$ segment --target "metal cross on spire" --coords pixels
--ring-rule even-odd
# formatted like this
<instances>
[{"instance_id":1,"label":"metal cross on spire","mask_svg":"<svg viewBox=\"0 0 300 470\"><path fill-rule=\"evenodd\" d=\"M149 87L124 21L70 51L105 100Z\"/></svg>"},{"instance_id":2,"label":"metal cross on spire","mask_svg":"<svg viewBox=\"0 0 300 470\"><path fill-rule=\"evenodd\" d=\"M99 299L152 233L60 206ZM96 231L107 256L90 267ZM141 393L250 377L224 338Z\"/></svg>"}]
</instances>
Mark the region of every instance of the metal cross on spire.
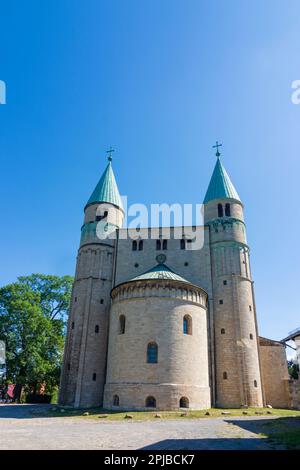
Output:
<instances>
[{"instance_id":1,"label":"metal cross on spire","mask_svg":"<svg viewBox=\"0 0 300 470\"><path fill-rule=\"evenodd\" d=\"M109 150L106 151L106 152L108 155L108 159L111 163L112 159L112 154L115 150L110 146Z\"/></svg>"},{"instance_id":2,"label":"metal cross on spire","mask_svg":"<svg viewBox=\"0 0 300 470\"><path fill-rule=\"evenodd\" d=\"M219 144L217 140L216 143L216 144L212 147L217 149L216 151L216 155L219 159L220 156L219 147L223 146L221 145L223 144Z\"/></svg>"}]
</instances>

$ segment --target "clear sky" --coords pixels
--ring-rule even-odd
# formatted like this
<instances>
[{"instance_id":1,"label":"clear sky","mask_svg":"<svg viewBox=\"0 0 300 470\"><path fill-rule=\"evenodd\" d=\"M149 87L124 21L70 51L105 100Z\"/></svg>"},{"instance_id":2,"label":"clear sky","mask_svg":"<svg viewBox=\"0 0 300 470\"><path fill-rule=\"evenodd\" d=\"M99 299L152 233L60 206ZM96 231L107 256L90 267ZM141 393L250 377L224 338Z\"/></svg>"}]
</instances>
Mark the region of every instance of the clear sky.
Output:
<instances>
[{"instance_id":1,"label":"clear sky","mask_svg":"<svg viewBox=\"0 0 300 470\"><path fill-rule=\"evenodd\" d=\"M129 202L160 203L191 203L202 202L215 162L212 146L217 139L223 142L222 160L244 203L253 274L255 281L260 334L279 340L300 324L299 304L300 262L299 248L300 220L298 195L300 186L300 106L291 103L292 81L300 78L299 1L253 0L84 0L6 1L0 0L1 27L0 32L1 56L0 77L7 85L7 105L0 105L1 204L0 259L0 284L15 281L17 276L37 272L53 274L73 274L84 206L106 164L105 150L112 144L116 149L113 165L121 194L128 194Z\"/></svg>"}]
</instances>

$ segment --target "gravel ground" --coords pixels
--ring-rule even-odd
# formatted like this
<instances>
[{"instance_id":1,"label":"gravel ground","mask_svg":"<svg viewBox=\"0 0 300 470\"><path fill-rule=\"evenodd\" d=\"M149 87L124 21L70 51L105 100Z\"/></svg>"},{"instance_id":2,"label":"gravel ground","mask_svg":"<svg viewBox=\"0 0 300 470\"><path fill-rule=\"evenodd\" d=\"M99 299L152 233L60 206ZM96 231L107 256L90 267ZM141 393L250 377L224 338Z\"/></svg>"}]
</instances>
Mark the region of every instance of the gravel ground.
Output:
<instances>
[{"instance_id":1,"label":"gravel ground","mask_svg":"<svg viewBox=\"0 0 300 470\"><path fill-rule=\"evenodd\" d=\"M260 417L249 417L229 419L220 418L177 420L137 422L126 421L118 422L105 422L99 419L85 419L73 417L48 417L43 415L47 410L47 405L0 405L0 449L98 449L113 450L122 449L133 450L137 449L194 450L202 449L259 450L271 449L266 440L257 434L257 425Z\"/></svg>"}]
</instances>

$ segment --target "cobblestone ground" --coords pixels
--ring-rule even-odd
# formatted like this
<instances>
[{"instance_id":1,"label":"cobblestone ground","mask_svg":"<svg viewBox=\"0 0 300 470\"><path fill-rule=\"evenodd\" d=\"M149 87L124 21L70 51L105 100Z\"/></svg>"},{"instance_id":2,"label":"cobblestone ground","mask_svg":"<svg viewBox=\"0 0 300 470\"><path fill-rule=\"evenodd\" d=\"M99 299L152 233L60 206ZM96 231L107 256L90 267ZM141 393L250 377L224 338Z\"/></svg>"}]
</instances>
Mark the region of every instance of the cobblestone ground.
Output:
<instances>
[{"instance_id":1,"label":"cobblestone ground","mask_svg":"<svg viewBox=\"0 0 300 470\"><path fill-rule=\"evenodd\" d=\"M177 420L138 422L109 422L105 423L99 419L86 419L71 417L47 418L40 415L46 407L30 405L0 405L0 449L104 449L108 450L125 449L131 450L140 449L154 449L179 450L225 449L248 450L271 449L264 438L262 438L247 425L246 421L256 421L261 418L235 418L232 424L229 419L216 418L181 421Z\"/></svg>"}]
</instances>

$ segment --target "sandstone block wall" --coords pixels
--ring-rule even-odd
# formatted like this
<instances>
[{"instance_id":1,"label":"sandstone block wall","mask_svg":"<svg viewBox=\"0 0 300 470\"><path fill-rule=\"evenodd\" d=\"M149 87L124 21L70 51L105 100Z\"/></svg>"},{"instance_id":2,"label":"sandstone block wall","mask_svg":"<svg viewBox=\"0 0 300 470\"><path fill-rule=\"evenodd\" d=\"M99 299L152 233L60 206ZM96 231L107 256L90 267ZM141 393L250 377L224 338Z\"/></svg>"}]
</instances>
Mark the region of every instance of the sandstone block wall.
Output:
<instances>
[{"instance_id":1,"label":"sandstone block wall","mask_svg":"<svg viewBox=\"0 0 300 470\"><path fill-rule=\"evenodd\" d=\"M243 204L231 200L230 207L231 215L227 217L218 217L218 204L228 204L228 200L216 200L208 203L205 208L205 220L209 228L209 236L211 251L214 328L215 372L216 381L215 392L217 406L226 407L238 407L242 405L255 406L262 406L263 404L259 358L255 307L249 260L249 249L246 243L246 232L243 220Z\"/></svg>"},{"instance_id":2,"label":"sandstone block wall","mask_svg":"<svg viewBox=\"0 0 300 470\"><path fill-rule=\"evenodd\" d=\"M81 239L81 245L78 252L75 279L73 288L70 312L67 331L59 395L59 403L76 407L89 407L102 405L105 380L109 314L111 302L110 294L112 286L115 263L115 240L99 240L95 232L95 218L99 205L95 204L87 207L85 215L92 223L87 236ZM111 205L108 214L108 218L121 218L123 212Z\"/></svg>"},{"instance_id":3,"label":"sandstone block wall","mask_svg":"<svg viewBox=\"0 0 300 470\"><path fill-rule=\"evenodd\" d=\"M290 380L289 384L290 388L291 408L294 409L300 410L300 379L296 380Z\"/></svg>"},{"instance_id":4,"label":"sandstone block wall","mask_svg":"<svg viewBox=\"0 0 300 470\"><path fill-rule=\"evenodd\" d=\"M278 342L261 337L259 339L259 346L262 370L262 379L266 404L269 404L276 408L291 408L291 400L289 386L289 376L288 372L286 354L284 345Z\"/></svg>"},{"instance_id":5,"label":"sandstone block wall","mask_svg":"<svg viewBox=\"0 0 300 470\"><path fill-rule=\"evenodd\" d=\"M108 357L104 404L105 408L111 408L113 404L113 398L115 394L119 396L121 408L144 409L147 396L155 396L157 409L178 409L180 397L187 397L191 408L197 409L210 407L210 395L208 361L207 326L206 295L202 290L201 295L187 285L170 285L163 281L159 281L158 285L142 285L138 283L137 287L130 286L128 292L116 297L113 301L110 316L110 323ZM147 345L151 342L155 342L158 347L158 362L154 364L147 363ZM183 319L186 314L192 318L192 334L183 334ZM125 334L119 334L119 315L124 315L126 319Z\"/></svg>"}]
</instances>

